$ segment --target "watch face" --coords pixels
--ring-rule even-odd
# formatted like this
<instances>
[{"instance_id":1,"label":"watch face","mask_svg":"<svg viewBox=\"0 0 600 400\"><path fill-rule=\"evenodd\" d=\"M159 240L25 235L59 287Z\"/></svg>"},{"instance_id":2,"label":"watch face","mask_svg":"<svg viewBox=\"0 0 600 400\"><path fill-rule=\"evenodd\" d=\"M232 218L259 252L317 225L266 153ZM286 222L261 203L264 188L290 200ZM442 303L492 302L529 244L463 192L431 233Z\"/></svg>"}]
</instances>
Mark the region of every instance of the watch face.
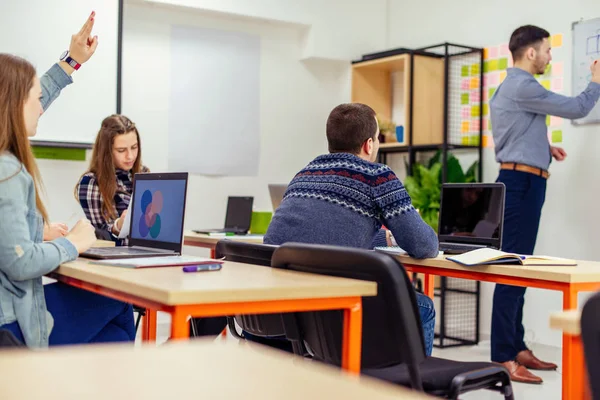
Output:
<instances>
[{"instance_id":1,"label":"watch face","mask_svg":"<svg viewBox=\"0 0 600 400\"><path fill-rule=\"evenodd\" d=\"M66 58L68 54L68 50L65 51L61 54L60 59L61 61L66 59Z\"/></svg>"}]
</instances>

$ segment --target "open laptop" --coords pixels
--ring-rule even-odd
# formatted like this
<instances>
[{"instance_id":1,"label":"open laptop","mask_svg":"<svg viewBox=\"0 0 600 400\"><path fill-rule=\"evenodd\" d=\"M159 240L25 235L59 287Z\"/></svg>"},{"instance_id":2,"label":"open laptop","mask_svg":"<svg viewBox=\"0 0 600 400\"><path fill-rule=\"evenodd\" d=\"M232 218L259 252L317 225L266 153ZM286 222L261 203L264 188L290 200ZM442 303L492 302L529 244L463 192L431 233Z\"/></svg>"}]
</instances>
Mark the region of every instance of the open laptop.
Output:
<instances>
[{"instance_id":1,"label":"open laptop","mask_svg":"<svg viewBox=\"0 0 600 400\"><path fill-rule=\"evenodd\" d=\"M224 228L212 229L194 230L194 232L206 234L215 233L230 233L243 235L248 233L251 224L253 201L253 197L247 197L228 197L227 208Z\"/></svg>"},{"instance_id":2,"label":"open laptop","mask_svg":"<svg viewBox=\"0 0 600 400\"><path fill-rule=\"evenodd\" d=\"M113 259L164 256L176 256L181 255L188 179L188 173L139 173L134 176L129 239L128 246L92 248L79 256L96 259Z\"/></svg>"},{"instance_id":3,"label":"open laptop","mask_svg":"<svg viewBox=\"0 0 600 400\"><path fill-rule=\"evenodd\" d=\"M439 250L447 254L459 254L480 248L501 249L504 216L505 194L505 186L501 183L472 183L468 184L442 184L438 229L439 245Z\"/></svg>"},{"instance_id":4,"label":"open laptop","mask_svg":"<svg viewBox=\"0 0 600 400\"><path fill-rule=\"evenodd\" d=\"M288 186L287 184L269 184L268 187L273 208L273 211L277 210L282 201Z\"/></svg>"}]
</instances>

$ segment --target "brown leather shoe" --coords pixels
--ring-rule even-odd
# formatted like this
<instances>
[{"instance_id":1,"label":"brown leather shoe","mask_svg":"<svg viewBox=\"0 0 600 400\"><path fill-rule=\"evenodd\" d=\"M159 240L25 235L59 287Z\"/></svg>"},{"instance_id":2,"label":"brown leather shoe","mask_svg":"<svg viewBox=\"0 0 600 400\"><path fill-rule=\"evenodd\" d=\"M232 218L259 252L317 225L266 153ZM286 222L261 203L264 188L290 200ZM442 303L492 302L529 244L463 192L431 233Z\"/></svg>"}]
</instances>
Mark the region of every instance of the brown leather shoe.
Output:
<instances>
[{"instance_id":1,"label":"brown leather shoe","mask_svg":"<svg viewBox=\"0 0 600 400\"><path fill-rule=\"evenodd\" d=\"M541 377L537 376L532 373L526 368L515 361L510 361L501 363L508 371L512 381L533 384L541 384L543 381Z\"/></svg>"},{"instance_id":2,"label":"brown leather shoe","mask_svg":"<svg viewBox=\"0 0 600 400\"><path fill-rule=\"evenodd\" d=\"M529 369L536 370L556 370L558 366L556 364L542 361L535 356L531 350L525 350L520 352L519 352L516 358L517 362L522 365Z\"/></svg>"}]
</instances>

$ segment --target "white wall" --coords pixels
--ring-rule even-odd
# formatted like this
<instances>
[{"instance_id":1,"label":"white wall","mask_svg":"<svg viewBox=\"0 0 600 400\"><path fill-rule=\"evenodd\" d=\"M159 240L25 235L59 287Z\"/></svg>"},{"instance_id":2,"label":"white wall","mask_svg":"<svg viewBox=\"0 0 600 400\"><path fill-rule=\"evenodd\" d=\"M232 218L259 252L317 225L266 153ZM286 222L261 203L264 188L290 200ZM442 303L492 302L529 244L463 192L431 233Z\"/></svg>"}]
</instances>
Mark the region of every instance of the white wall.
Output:
<instances>
[{"instance_id":1,"label":"white wall","mask_svg":"<svg viewBox=\"0 0 600 400\"><path fill-rule=\"evenodd\" d=\"M587 19L600 17L600 2L596 0L575 0L568 4L557 0L534 0L527 2L516 0L506 0L500 4L470 0L417 2L402 0L391 0L389 36L390 47L415 47L447 42L484 47L507 43L513 30L522 24L536 24L552 32L564 34L564 51L560 50L565 67L565 93L571 93L571 23L582 18ZM573 127L567 122L563 127L563 146L568 154L567 160L561 164L553 162L536 249L536 253L593 260L600 259L597 249L598 225L600 221L600 210L597 206L597 198L600 194L600 180L597 176L600 144L600 125L590 125L583 127ZM560 333L549 329L548 320L550 312L562 309L562 298L561 293L528 288L525 306L526 341L531 341L560 346ZM482 333L489 334L493 284L484 284L482 303ZM486 182L494 181L497 176L498 166L494 159L494 149L485 149L484 154L484 178ZM580 297L580 302L586 297Z\"/></svg>"}]
</instances>

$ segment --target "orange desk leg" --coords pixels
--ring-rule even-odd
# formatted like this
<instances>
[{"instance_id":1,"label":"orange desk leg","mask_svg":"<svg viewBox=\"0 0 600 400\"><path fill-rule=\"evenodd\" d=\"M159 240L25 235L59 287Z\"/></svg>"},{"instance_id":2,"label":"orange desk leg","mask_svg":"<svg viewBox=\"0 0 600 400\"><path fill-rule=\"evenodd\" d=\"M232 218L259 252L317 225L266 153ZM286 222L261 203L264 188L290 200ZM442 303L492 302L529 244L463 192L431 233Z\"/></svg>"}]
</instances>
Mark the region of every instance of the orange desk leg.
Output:
<instances>
[{"instance_id":1,"label":"orange desk leg","mask_svg":"<svg viewBox=\"0 0 600 400\"><path fill-rule=\"evenodd\" d=\"M434 275L428 274L424 274L424 294L432 299L434 298Z\"/></svg>"},{"instance_id":2,"label":"orange desk leg","mask_svg":"<svg viewBox=\"0 0 600 400\"><path fill-rule=\"evenodd\" d=\"M189 337L188 317L188 313L182 312L181 308L176 307L171 314L172 319L171 324L171 339L175 340L178 339L188 339Z\"/></svg>"},{"instance_id":3,"label":"orange desk leg","mask_svg":"<svg viewBox=\"0 0 600 400\"><path fill-rule=\"evenodd\" d=\"M582 398L584 385L584 377L585 371L583 367L584 365L582 346L580 338L563 333L562 368L562 400L574 400L578 398ZM578 292L570 288L563 291L563 310L577 309Z\"/></svg>"},{"instance_id":4,"label":"orange desk leg","mask_svg":"<svg viewBox=\"0 0 600 400\"><path fill-rule=\"evenodd\" d=\"M157 320L157 311L149 309L146 309L146 314L143 318L142 325L142 342L156 342Z\"/></svg>"},{"instance_id":5,"label":"orange desk leg","mask_svg":"<svg viewBox=\"0 0 600 400\"><path fill-rule=\"evenodd\" d=\"M344 320L342 350L342 368L352 374L360 375L361 361L362 322L362 299L358 298L354 306L351 308L344 310Z\"/></svg>"}]
</instances>

